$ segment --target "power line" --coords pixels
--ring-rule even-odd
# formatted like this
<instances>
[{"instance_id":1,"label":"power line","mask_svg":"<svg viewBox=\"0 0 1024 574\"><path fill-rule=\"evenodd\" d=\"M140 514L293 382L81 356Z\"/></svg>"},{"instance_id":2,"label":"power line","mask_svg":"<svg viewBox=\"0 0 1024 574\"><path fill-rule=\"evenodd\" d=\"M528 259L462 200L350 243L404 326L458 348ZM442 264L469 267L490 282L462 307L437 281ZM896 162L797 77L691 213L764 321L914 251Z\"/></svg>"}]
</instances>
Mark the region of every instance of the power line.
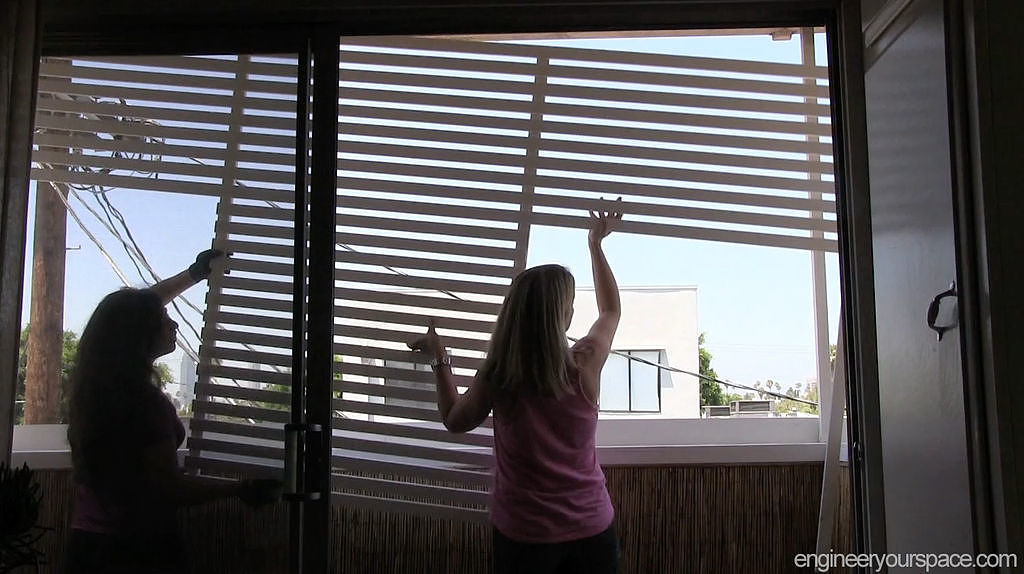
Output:
<instances>
[{"instance_id":1,"label":"power line","mask_svg":"<svg viewBox=\"0 0 1024 574\"><path fill-rule=\"evenodd\" d=\"M726 381L716 378L662 364L618 351L611 350L610 354L621 356L629 360L635 361L669 371L685 374L714 382L731 387L738 388L751 391L781 399L786 399L816 407L819 407L818 403L813 402L800 398L765 390ZM568 337L572 342L577 342L579 339Z\"/></svg>"}]
</instances>

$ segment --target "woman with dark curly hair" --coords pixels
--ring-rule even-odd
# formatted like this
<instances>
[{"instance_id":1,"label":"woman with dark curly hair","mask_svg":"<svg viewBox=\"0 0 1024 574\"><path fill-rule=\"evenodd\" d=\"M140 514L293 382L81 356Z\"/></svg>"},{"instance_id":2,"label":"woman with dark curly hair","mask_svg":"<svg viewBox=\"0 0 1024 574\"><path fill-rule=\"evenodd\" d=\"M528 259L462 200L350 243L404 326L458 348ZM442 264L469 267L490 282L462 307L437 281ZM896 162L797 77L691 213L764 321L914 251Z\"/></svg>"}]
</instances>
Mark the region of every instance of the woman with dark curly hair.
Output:
<instances>
[{"instance_id":1,"label":"woman with dark curly hair","mask_svg":"<svg viewBox=\"0 0 1024 574\"><path fill-rule=\"evenodd\" d=\"M159 390L154 360L174 350L177 326L163 306L211 273L210 263L223 253L208 249L186 270L147 289L126 288L107 295L95 309L82 334L73 371L68 434L73 463L74 504L67 559L68 573L172 573L187 572L185 555L176 519L177 507L235 496L252 505L273 501L279 490L277 481L209 482L179 472L177 452L186 432L170 400Z\"/></svg>"}]
</instances>

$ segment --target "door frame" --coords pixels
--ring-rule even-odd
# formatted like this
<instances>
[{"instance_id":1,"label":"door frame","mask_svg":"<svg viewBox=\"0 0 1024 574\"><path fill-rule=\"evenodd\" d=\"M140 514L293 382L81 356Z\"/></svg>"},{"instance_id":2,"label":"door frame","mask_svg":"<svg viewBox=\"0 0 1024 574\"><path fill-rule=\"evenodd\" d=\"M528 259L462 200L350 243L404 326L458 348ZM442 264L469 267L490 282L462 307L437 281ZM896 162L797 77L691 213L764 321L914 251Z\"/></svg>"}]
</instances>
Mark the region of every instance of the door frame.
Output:
<instances>
[{"instance_id":1,"label":"door frame","mask_svg":"<svg viewBox=\"0 0 1024 574\"><path fill-rule=\"evenodd\" d=\"M42 30L38 43L43 56L74 56L237 53L305 53L330 63L329 42L346 35L537 33L541 32L792 27L825 26L828 32L834 131L841 276L847 356L847 394L850 406L849 427L856 552L884 552L884 523L880 456L870 215L863 82L863 41L859 0L680 0L670 3L653 0L620 0L596 6L585 0L444 3L435 1L366 3L341 7L322 0L310 0L279 6L254 6L242 0L209 0L181 5L147 4L129 0L53 0L40 2ZM304 371L306 388L306 421L323 426L325 439L330 436L330 378L333 319L324 310L333 280L333 234L325 230L336 194L318 194L319 189L333 189L333 169L317 158L334 156L326 129L318 133L314 125L311 200L317 207L310 210L309 297L304 315L315 319L309 323ZM304 542L305 572L327 572L330 549L329 496L306 506ZM330 440L321 440L312 446L306 475L322 482L329 478ZM25 232L26 213L8 213L4 225ZM1 286L4 299L20 293L20 282ZM313 93L329 94L330 74L325 74ZM4 251L0 264L5 269L22 263ZM20 317L0 327L10 332L18 328ZM15 367L0 357L0 368L12 374Z\"/></svg>"}]
</instances>

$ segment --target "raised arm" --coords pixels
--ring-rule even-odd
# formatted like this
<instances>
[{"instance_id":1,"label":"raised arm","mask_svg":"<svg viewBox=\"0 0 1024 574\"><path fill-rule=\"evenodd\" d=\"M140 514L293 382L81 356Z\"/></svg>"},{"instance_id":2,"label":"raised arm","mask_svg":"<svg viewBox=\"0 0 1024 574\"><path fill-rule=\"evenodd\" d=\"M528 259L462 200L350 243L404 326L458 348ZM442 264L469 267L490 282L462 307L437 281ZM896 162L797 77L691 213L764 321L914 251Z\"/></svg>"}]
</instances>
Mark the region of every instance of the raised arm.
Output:
<instances>
[{"instance_id":1,"label":"raised arm","mask_svg":"<svg viewBox=\"0 0 1024 574\"><path fill-rule=\"evenodd\" d=\"M451 366L451 357L447 355L445 348L434 327L434 321L430 320L426 335L410 343L409 348L426 353L431 357L431 364L435 377L438 407L442 422L448 430L454 433L467 432L476 428L485 420L491 410L493 402L492 388L489 382L479 377L475 378L466 393L460 395L455 384Z\"/></svg>"},{"instance_id":2,"label":"raised arm","mask_svg":"<svg viewBox=\"0 0 1024 574\"><path fill-rule=\"evenodd\" d=\"M210 276L211 270L211 262L224 254L221 250L211 249L202 252L197 255L195 262L186 269L171 277L164 279L150 287L150 290L158 294L165 305L187 289Z\"/></svg>"},{"instance_id":3,"label":"raised arm","mask_svg":"<svg viewBox=\"0 0 1024 574\"><path fill-rule=\"evenodd\" d=\"M598 315L587 336L574 347L574 356L578 367L582 371L584 387L595 403L600 393L600 373L609 353L621 315L621 306L617 283L603 251L602 242L612 231L622 217L622 211L595 212L591 211L591 227L588 238ZM621 198L617 202L617 208Z\"/></svg>"}]
</instances>

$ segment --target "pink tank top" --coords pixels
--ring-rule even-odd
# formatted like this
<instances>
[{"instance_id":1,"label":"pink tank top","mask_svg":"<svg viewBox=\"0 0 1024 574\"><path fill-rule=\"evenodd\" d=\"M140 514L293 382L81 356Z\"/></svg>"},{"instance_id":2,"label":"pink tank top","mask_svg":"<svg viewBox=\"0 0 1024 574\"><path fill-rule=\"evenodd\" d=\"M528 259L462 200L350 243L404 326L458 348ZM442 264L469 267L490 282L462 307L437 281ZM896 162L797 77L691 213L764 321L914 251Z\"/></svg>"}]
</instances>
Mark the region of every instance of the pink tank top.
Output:
<instances>
[{"instance_id":1,"label":"pink tank top","mask_svg":"<svg viewBox=\"0 0 1024 574\"><path fill-rule=\"evenodd\" d=\"M597 459L595 438L598 409L585 395L577 381L576 393L562 398L523 395L517 398L515 406L505 415L495 408L494 433L496 466L491 509L491 520L497 530L510 539L528 543L554 543L584 538L601 533L612 524L614 512L605 484L605 477Z\"/></svg>"}]
</instances>

